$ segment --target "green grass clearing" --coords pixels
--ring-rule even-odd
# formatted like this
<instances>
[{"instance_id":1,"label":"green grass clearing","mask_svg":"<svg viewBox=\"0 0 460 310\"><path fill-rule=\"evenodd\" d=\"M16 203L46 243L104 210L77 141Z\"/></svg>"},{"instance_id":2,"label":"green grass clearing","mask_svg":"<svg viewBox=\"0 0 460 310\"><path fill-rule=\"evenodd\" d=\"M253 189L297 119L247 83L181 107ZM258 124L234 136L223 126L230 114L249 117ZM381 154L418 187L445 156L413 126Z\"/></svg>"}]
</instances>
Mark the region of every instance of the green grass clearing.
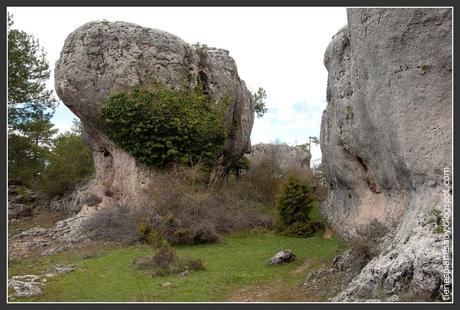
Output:
<instances>
[{"instance_id":1,"label":"green grass clearing","mask_svg":"<svg viewBox=\"0 0 460 310\"><path fill-rule=\"evenodd\" d=\"M205 270L192 272L186 276L175 275L151 278L145 271L136 271L132 266L133 257L152 254L151 248L144 245L126 247L114 246L106 248L97 255L77 255L78 251L72 250L48 257L40 257L28 262L14 263L9 265L9 277L18 274L27 274L43 272L58 263L72 263L78 265L78 269L72 273L51 278L44 287L44 295L32 298L17 298L16 301L167 301L199 302L204 301L225 301L231 299L235 292L242 288L274 281L284 283L289 286L301 284L307 272L295 272L307 259L312 263L310 268L318 268L330 263L333 257L345 249L345 244L335 239L325 240L317 236L305 239L281 236L270 233L253 233L227 236L221 244L200 245L176 247L178 254L196 259L203 259ZM296 261L282 266L267 266L268 259L278 251L284 249L292 249L296 255ZM162 286L169 282L169 286Z\"/></svg>"}]
</instances>

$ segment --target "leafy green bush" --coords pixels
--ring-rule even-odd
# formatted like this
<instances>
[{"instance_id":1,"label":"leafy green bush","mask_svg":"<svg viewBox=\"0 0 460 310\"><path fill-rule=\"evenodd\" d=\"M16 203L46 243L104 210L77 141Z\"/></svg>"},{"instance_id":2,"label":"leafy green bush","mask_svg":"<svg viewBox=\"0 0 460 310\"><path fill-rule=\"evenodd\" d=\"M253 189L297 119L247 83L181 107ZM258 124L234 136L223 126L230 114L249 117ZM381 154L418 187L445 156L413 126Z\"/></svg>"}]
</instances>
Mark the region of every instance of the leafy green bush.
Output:
<instances>
[{"instance_id":1,"label":"leafy green bush","mask_svg":"<svg viewBox=\"0 0 460 310\"><path fill-rule=\"evenodd\" d=\"M282 187L280 195L277 202L278 212L278 221L277 225L278 229L286 234L291 235L305 237L311 236L317 229L314 222L311 223L310 212L314 206L314 200L311 196L311 190L306 182L293 176L290 176Z\"/></svg>"},{"instance_id":2,"label":"leafy green bush","mask_svg":"<svg viewBox=\"0 0 460 310\"><path fill-rule=\"evenodd\" d=\"M312 236L315 232L315 228L312 224L312 222L305 222L297 221L290 225L291 226L286 226L284 230L282 232L284 235L300 237L304 238Z\"/></svg>"},{"instance_id":3,"label":"leafy green bush","mask_svg":"<svg viewBox=\"0 0 460 310\"><path fill-rule=\"evenodd\" d=\"M49 156L49 162L43 173L40 184L43 190L50 197L63 194L81 181L90 176L93 172L93 165L91 152L87 145L83 142L80 135L74 132L68 132L58 136L54 141L54 146Z\"/></svg>"},{"instance_id":4,"label":"leafy green bush","mask_svg":"<svg viewBox=\"0 0 460 310\"><path fill-rule=\"evenodd\" d=\"M105 122L102 129L110 139L123 148L140 162L149 166L164 167L171 163L181 163L194 164L198 162L213 163L222 153L224 141L227 135L227 131L223 124L223 119L229 100L223 100L217 104L209 105L209 98L204 92L200 85L194 89L183 88L178 90L170 89L157 82L152 88L136 88L129 92L123 92L111 95L101 108L101 114Z\"/></svg>"},{"instance_id":5,"label":"leafy green bush","mask_svg":"<svg viewBox=\"0 0 460 310\"><path fill-rule=\"evenodd\" d=\"M45 166L45 162L49 152L47 149L35 144L27 137L16 134L10 134L8 137L8 179L18 181L32 187L34 182L43 170Z\"/></svg>"},{"instance_id":6,"label":"leafy green bush","mask_svg":"<svg viewBox=\"0 0 460 310\"><path fill-rule=\"evenodd\" d=\"M278 200L279 219L283 225L290 225L299 221L309 221L310 219L309 213L313 206L313 200L310 196L310 190L307 183L294 177L289 177L287 181L283 186L281 190L281 194Z\"/></svg>"}]
</instances>

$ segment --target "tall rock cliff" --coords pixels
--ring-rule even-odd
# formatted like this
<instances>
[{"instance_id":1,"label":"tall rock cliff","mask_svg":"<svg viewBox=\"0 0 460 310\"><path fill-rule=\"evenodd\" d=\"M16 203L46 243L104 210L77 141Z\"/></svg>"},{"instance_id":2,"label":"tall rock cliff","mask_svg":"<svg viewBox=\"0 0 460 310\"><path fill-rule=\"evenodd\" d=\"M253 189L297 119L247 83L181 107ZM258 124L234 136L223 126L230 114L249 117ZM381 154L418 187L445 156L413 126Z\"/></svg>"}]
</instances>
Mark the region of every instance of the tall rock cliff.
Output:
<instances>
[{"instance_id":1,"label":"tall rock cliff","mask_svg":"<svg viewBox=\"0 0 460 310\"><path fill-rule=\"evenodd\" d=\"M428 301L440 297L443 287L443 240L450 240L449 224L450 208L451 188L448 180L452 168L452 9L412 9L347 9L348 24L335 35L325 53L324 63L328 71L327 107L323 114L321 129L321 147L324 165L330 185L330 194L322 206L323 213L341 234L351 240L363 237L362 233L382 226L390 231L379 243L381 252L368 263L361 272L335 300L341 301L411 292Z\"/></svg>"},{"instance_id":2,"label":"tall rock cliff","mask_svg":"<svg viewBox=\"0 0 460 310\"><path fill-rule=\"evenodd\" d=\"M88 23L80 27L70 34L66 40L55 70L55 84L56 92L62 100L81 120L84 128L85 138L93 153L96 173L88 192L102 200L102 205L112 204L114 200L126 203L132 203L142 195L142 189L148 185L152 177L151 172L137 164L135 159L111 141L97 128L101 121L100 108L109 95L117 91L126 90L136 86L150 86L158 80L174 90L183 86L194 87L199 82L203 82L212 102L217 102L226 96L232 98L224 120L225 123L232 124L230 133L224 144L224 155L215 171L215 176L220 177L229 165L239 159L250 147L250 138L254 117L252 97L244 82L239 78L235 62L229 55L229 51L213 48L193 47L176 36L166 32L142 27L131 23L102 21Z\"/></svg>"}]
</instances>

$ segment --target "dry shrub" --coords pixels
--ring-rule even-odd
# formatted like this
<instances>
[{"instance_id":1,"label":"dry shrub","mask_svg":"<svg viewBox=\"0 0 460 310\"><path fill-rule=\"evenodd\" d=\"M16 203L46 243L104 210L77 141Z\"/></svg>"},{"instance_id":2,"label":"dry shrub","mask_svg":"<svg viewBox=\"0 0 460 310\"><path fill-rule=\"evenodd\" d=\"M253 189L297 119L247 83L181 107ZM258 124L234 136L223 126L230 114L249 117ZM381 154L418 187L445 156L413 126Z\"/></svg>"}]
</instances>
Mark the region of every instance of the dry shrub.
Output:
<instances>
[{"instance_id":1,"label":"dry shrub","mask_svg":"<svg viewBox=\"0 0 460 310\"><path fill-rule=\"evenodd\" d=\"M133 262L134 268L142 270L149 269L153 271L149 272L151 276L163 276L171 274L175 274L185 272L192 270L202 270L204 267L202 260L179 257L174 249L167 245L163 245L155 250L154 254L151 256L141 256L134 258Z\"/></svg>"},{"instance_id":2,"label":"dry shrub","mask_svg":"<svg viewBox=\"0 0 460 310\"><path fill-rule=\"evenodd\" d=\"M152 258L153 263L153 267L162 269L167 267L173 264L173 262L177 260L178 258L176 254L171 247L167 246L161 246L159 249L158 248Z\"/></svg>"},{"instance_id":3,"label":"dry shrub","mask_svg":"<svg viewBox=\"0 0 460 310\"><path fill-rule=\"evenodd\" d=\"M102 209L85 224L88 235L92 240L115 241L130 243L141 241L160 247L159 240L166 240L170 245L185 244L194 244L218 242L222 234L257 229L271 229L275 223L276 201L280 185L287 176L287 172L281 170L276 160L268 158L238 176L230 175L223 184L210 187L206 186L207 175L206 171L199 163L190 167L174 166L155 172L154 181L145 193L146 201L141 205L136 206L128 205L116 205ZM303 179L310 179L305 170L295 169L288 174L296 174Z\"/></svg>"},{"instance_id":4,"label":"dry shrub","mask_svg":"<svg viewBox=\"0 0 460 310\"><path fill-rule=\"evenodd\" d=\"M284 175L283 171L280 167L276 158L274 157L267 157L256 164L251 166L250 169L245 172L234 187L241 193L239 194L251 198L251 200L273 206L280 186L280 182Z\"/></svg>"},{"instance_id":5,"label":"dry shrub","mask_svg":"<svg viewBox=\"0 0 460 310\"><path fill-rule=\"evenodd\" d=\"M150 189L150 196L154 197L155 208L145 208L154 210L156 216L150 216L150 225L160 232L170 244L194 244L214 242L219 241L221 234L257 228L270 229L274 222L274 216L267 211L267 205L255 198L247 183L241 181L228 183L224 185L211 188L206 187L203 182L204 178L198 170L182 168L179 170L171 170L157 175L154 183Z\"/></svg>"},{"instance_id":6,"label":"dry shrub","mask_svg":"<svg viewBox=\"0 0 460 310\"><path fill-rule=\"evenodd\" d=\"M82 225L86 235L92 240L102 241L119 242L126 244L132 244L140 240L140 236L137 232L137 226L144 213L143 210L135 208L130 208L126 205L117 204L112 206L103 208L97 211L97 213L87 219Z\"/></svg>"},{"instance_id":7,"label":"dry shrub","mask_svg":"<svg viewBox=\"0 0 460 310\"><path fill-rule=\"evenodd\" d=\"M382 238L389 232L389 228L374 218L369 224L359 227L356 231L357 236L349 242L352 251L357 257L361 257L361 261L366 261L373 257L377 256L381 251L380 247Z\"/></svg>"}]
</instances>

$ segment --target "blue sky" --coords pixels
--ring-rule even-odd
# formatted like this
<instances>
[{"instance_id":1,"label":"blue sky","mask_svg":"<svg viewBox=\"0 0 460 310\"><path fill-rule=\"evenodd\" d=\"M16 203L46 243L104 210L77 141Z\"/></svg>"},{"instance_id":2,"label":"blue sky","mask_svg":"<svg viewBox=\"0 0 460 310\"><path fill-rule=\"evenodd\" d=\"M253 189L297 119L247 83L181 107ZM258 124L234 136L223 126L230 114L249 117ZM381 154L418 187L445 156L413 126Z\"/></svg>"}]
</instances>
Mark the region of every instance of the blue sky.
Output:
<instances>
[{"instance_id":1,"label":"blue sky","mask_svg":"<svg viewBox=\"0 0 460 310\"><path fill-rule=\"evenodd\" d=\"M324 51L335 33L346 24L346 9L342 7L323 8L319 7L137 7L8 7L8 11L14 14L15 28L23 30L37 38L47 54L52 72L66 37L78 27L89 21L100 20L133 22L143 26L159 29L173 33L189 43L200 42L209 46L227 49L236 62L240 76L252 92L263 86L267 93L266 105L269 110L264 117L255 120L251 138L253 143L278 141L290 144L304 143L311 136L319 136L321 116L326 103L327 72L323 64ZM70 129L74 115L64 106L59 106L52 120L61 131ZM318 160L322 156L318 147L313 147L312 152L312 160ZM48 84L49 88L53 88L54 81L52 76Z\"/></svg>"},{"instance_id":2,"label":"blue sky","mask_svg":"<svg viewBox=\"0 0 460 310\"><path fill-rule=\"evenodd\" d=\"M326 104L325 100L324 102L319 102L313 105L309 105L305 102L297 102L283 109L279 107L272 108L261 118L256 118L251 138L256 143L261 142L274 141L276 140L290 144L301 144L306 142L309 136L319 136L319 125L322 111Z\"/></svg>"}]
</instances>

